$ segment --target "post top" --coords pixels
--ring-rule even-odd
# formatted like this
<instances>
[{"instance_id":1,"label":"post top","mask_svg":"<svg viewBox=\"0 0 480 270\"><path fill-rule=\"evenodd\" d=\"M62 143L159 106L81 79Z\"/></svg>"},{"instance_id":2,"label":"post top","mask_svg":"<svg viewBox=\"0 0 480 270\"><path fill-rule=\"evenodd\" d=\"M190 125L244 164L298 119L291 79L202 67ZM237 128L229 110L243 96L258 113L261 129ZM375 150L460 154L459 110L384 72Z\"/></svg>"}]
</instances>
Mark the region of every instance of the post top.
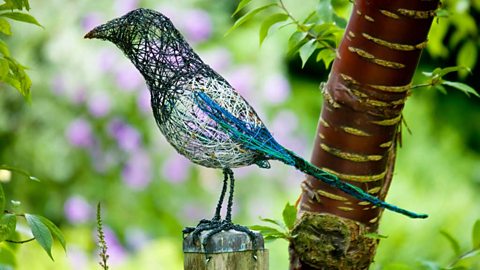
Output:
<instances>
[{"instance_id":1,"label":"post top","mask_svg":"<svg viewBox=\"0 0 480 270\"><path fill-rule=\"evenodd\" d=\"M214 235L208 239L206 246L206 250L210 253L223 253L245 251L252 250L264 250L264 240L262 235L258 232L254 231L255 237L256 237L257 247L254 249L252 242L249 237L246 233L233 230L227 231L222 231ZM194 241L191 233L184 235L183 246L183 253L206 253L205 249L201 243L206 237L211 230L206 230L201 233L199 241Z\"/></svg>"}]
</instances>

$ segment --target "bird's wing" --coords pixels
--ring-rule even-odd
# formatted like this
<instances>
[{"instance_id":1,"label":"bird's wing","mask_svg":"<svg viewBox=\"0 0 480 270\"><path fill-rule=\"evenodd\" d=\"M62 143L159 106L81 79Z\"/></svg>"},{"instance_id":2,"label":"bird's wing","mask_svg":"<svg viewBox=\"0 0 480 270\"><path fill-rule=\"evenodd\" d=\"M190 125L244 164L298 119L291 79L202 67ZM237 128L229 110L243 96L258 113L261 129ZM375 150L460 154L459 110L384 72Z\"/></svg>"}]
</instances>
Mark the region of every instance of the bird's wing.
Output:
<instances>
[{"instance_id":1,"label":"bird's wing","mask_svg":"<svg viewBox=\"0 0 480 270\"><path fill-rule=\"evenodd\" d=\"M205 93L201 91L196 91L194 95L197 106L222 128L229 136L245 148L260 153L267 159L275 159L283 161L288 164L293 164L294 162L289 153L276 141L268 130L264 125L257 125L243 121L235 116L211 98Z\"/></svg>"}]
</instances>

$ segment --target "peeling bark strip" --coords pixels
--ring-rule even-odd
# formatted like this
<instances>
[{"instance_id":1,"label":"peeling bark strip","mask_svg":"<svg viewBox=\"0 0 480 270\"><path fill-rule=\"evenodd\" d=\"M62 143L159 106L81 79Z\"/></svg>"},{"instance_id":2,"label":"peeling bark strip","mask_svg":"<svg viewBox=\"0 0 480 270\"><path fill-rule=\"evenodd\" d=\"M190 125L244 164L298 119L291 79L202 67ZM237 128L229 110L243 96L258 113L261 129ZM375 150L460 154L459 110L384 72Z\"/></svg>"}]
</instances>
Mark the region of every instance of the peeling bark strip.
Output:
<instances>
[{"instance_id":1,"label":"peeling bark strip","mask_svg":"<svg viewBox=\"0 0 480 270\"><path fill-rule=\"evenodd\" d=\"M355 0L350 20L339 48L328 81L323 88L324 99L311 161L317 166L362 189L384 200L392 179L395 157L395 147L402 118L402 111L409 92L411 80L419 59L421 51L427 45L427 35L439 1L409 0ZM302 185L302 192L299 202L300 216L309 215L308 224L316 217L308 214L312 212L333 214L342 219L352 220L364 225L367 231L376 232L382 210L366 202L359 201L308 176ZM292 241L290 249L291 255L291 269L338 269L326 267L321 263L306 257L296 243ZM346 261L352 262L347 254L338 254L330 265L345 266ZM304 238L309 242L319 238L317 229L306 233L313 236ZM365 256L370 256L366 261L372 261L375 248L370 247ZM296 227L308 226L304 218L300 218ZM368 269L368 264L363 268L337 268L340 269ZM312 249L321 249L312 242ZM346 240L343 236L336 242ZM331 252L325 250L319 252Z\"/></svg>"}]
</instances>

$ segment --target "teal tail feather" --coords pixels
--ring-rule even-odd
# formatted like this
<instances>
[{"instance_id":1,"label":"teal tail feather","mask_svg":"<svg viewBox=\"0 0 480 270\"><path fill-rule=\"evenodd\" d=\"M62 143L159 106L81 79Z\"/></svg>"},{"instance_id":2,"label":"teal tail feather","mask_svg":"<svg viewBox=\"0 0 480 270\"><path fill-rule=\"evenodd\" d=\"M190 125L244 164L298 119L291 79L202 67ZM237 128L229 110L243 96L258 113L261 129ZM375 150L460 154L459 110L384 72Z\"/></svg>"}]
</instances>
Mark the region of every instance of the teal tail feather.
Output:
<instances>
[{"instance_id":1,"label":"teal tail feather","mask_svg":"<svg viewBox=\"0 0 480 270\"><path fill-rule=\"evenodd\" d=\"M358 187L345 182L341 180L336 176L332 174L326 172L317 167L299 156L290 150L286 150L294 161L294 167L303 172L333 187L337 188L346 193L354 197L359 200L369 202L376 206L384 208L407 216L411 218L421 218L423 219L428 217L428 215L415 213L398 207L381 200L378 198L367 193Z\"/></svg>"},{"instance_id":2,"label":"teal tail feather","mask_svg":"<svg viewBox=\"0 0 480 270\"><path fill-rule=\"evenodd\" d=\"M196 101L198 106L226 132L237 141L245 148L262 154L265 160L271 159L278 160L299 170L333 187L337 188L359 200L369 202L376 206L384 208L407 216L413 218L428 218L427 214L419 214L403 209L391 204L387 203L355 186L341 180L336 176L324 171L300 157L292 151L285 148L278 143L264 126L254 126L239 119L226 110L213 100L206 94L202 92L196 92Z\"/></svg>"}]
</instances>

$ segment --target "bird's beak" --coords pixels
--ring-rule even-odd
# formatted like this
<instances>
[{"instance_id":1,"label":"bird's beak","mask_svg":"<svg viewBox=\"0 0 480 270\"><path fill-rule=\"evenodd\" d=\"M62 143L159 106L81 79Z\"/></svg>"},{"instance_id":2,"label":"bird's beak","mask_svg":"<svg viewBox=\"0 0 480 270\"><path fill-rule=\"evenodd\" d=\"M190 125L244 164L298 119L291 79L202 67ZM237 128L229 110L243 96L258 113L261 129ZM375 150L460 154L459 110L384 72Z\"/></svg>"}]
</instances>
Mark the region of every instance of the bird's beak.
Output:
<instances>
[{"instance_id":1,"label":"bird's beak","mask_svg":"<svg viewBox=\"0 0 480 270\"><path fill-rule=\"evenodd\" d=\"M98 26L93 29L84 36L84 38L89 39L100 39L107 40L112 36L113 32L113 30L110 23L106 23Z\"/></svg>"}]
</instances>

